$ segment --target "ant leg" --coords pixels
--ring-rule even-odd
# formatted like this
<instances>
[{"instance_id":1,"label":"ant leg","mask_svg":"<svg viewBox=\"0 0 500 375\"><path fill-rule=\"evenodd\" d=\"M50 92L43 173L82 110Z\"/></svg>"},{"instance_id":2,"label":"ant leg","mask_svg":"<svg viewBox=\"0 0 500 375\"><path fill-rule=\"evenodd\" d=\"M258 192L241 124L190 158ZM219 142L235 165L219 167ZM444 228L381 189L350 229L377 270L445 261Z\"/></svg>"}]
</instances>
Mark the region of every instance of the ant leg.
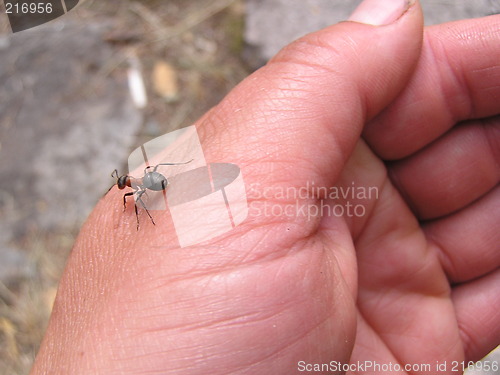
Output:
<instances>
[{"instance_id":1,"label":"ant leg","mask_svg":"<svg viewBox=\"0 0 500 375\"><path fill-rule=\"evenodd\" d=\"M123 200L124 212L126 208L126 197L129 196L133 196L135 192L129 192L123 195Z\"/></svg>"},{"instance_id":2,"label":"ant leg","mask_svg":"<svg viewBox=\"0 0 500 375\"><path fill-rule=\"evenodd\" d=\"M126 209L126 197L128 196L132 196L135 194L135 190L134 192L129 192L125 194L124 194L123 198L124 212ZM138 213L137 206L138 205L134 204L134 208L136 217L137 225L137 230L139 230L139 218Z\"/></svg>"},{"instance_id":3,"label":"ant leg","mask_svg":"<svg viewBox=\"0 0 500 375\"><path fill-rule=\"evenodd\" d=\"M168 202L166 192L168 185L168 180L164 180L161 182L162 188L162 193L165 205L166 208L168 206Z\"/></svg>"},{"instance_id":4,"label":"ant leg","mask_svg":"<svg viewBox=\"0 0 500 375\"><path fill-rule=\"evenodd\" d=\"M136 226L137 232L139 229L139 218L137 205L137 201L141 200L140 201L141 203L144 207L144 205L140 197L145 193L145 190L137 190L128 194L133 195L137 192L136 201L134 205L135 215L136 215L137 227Z\"/></svg>"},{"instance_id":5,"label":"ant leg","mask_svg":"<svg viewBox=\"0 0 500 375\"><path fill-rule=\"evenodd\" d=\"M135 203L134 206L135 212L137 224L137 232L139 229L139 218L137 206Z\"/></svg>"},{"instance_id":6,"label":"ant leg","mask_svg":"<svg viewBox=\"0 0 500 375\"><path fill-rule=\"evenodd\" d=\"M142 195L146 193L146 190L142 190L138 192L136 199L136 201L140 203L142 207L146 212L150 219L154 226L155 225L156 225L153 218L150 214L146 206L141 197L142 197ZM137 210L137 206L136 204L136 208Z\"/></svg>"}]
</instances>

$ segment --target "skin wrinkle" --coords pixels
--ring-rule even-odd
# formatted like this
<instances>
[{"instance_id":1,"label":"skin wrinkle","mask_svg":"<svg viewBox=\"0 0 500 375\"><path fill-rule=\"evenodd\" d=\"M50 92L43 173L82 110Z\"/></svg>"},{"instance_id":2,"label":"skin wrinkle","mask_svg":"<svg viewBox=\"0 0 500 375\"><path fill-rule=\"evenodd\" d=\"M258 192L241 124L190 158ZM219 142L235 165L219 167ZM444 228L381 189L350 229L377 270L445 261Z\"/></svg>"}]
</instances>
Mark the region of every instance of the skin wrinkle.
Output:
<instances>
[{"instance_id":1,"label":"skin wrinkle","mask_svg":"<svg viewBox=\"0 0 500 375\"><path fill-rule=\"evenodd\" d=\"M487 213L486 208L490 206L496 202L495 198L500 190L496 187L478 200L456 214L452 214L444 218L427 222L424 225L423 229L427 239L430 244L435 244L439 259L447 275L450 282L454 283L473 280L485 272L490 272L498 263L499 257L494 258L495 244L499 241L495 241L495 236L497 233L489 229L489 222L495 222L495 216L492 217L491 213ZM474 246L474 244L467 243L464 238L469 236L469 231L473 230L473 225L479 225L483 230L479 233L484 242L483 246L487 246L490 250L486 255L488 260L486 264L490 265L490 267L480 266L477 259L470 259L471 255L465 258L462 254L466 247ZM452 233L456 231L460 231L460 236L449 237L444 233ZM469 214L469 219L463 221L463 216ZM461 224L459 228L456 227L457 221ZM456 248L462 245L462 249ZM479 211L483 213L478 216ZM472 266L474 271L470 272ZM448 262L446 258L450 258ZM453 261L454 265L450 265ZM443 242L447 243L445 246Z\"/></svg>"},{"instance_id":2,"label":"skin wrinkle","mask_svg":"<svg viewBox=\"0 0 500 375\"><path fill-rule=\"evenodd\" d=\"M459 321L458 324L459 334L461 338L461 340L464 346L463 350L466 357L466 358L470 356L467 353L475 352L474 348L478 346L475 342L474 335L472 335L468 333L468 329L464 323Z\"/></svg>"},{"instance_id":3,"label":"skin wrinkle","mask_svg":"<svg viewBox=\"0 0 500 375\"><path fill-rule=\"evenodd\" d=\"M496 180L496 185L500 180L500 158L495 156L495 150L500 154L499 150L494 148L493 142L499 138L494 136L494 135L490 137L486 134L489 132L493 132L494 128L500 129L500 124L494 124L489 128L484 122L480 121L477 125L472 125L471 128L474 133L469 136L474 140L476 139L471 137L476 135L476 133L479 133L479 138L482 139L477 142L483 143L488 151L488 155L485 157L489 157L492 165L495 165L497 173L496 178L494 177L491 179ZM486 165L490 164L490 163L484 163L484 162L476 166L479 168ZM494 186L489 191L493 190L496 186L495 184L491 184ZM490 173L485 173L485 175L490 175ZM486 193L480 196L484 196L487 192ZM500 141L495 141L498 143ZM476 200L480 198L479 196Z\"/></svg>"},{"instance_id":4,"label":"skin wrinkle","mask_svg":"<svg viewBox=\"0 0 500 375\"><path fill-rule=\"evenodd\" d=\"M449 77L449 80L441 80L441 96L450 116L450 128L459 121L466 119L473 118L477 111L474 105L474 100L467 99L472 97L473 90L466 77L459 72L463 69L456 68L457 62L455 58L450 57L450 52L439 38L427 38L427 47L430 52L431 59L434 61L434 65L439 72L439 77ZM464 103L460 107L457 102ZM459 100L455 99L458 97L462 98Z\"/></svg>"},{"instance_id":5,"label":"skin wrinkle","mask_svg":"<svg viewBox=\"0 0 500 375\"><path fill-rule=\"evenodd\" d=\"M458 324L459 334L462 338L462 342L464 343L464 351L467 357L470 359L470 353L478 352L476 348L482 346L478 343L477 343L475 338L477 335L469 333L475 329L468 327L470 326L464 322L468 321L476 323L477 321L477 317L473 317L471 316L468 320L464 319L458 320ZM475 358L472 360L477 360L481 358ZM482 278L487 277L486 275Z\"/></svg>"},{"instance_id":6,"label":"skin wrinkle","mask_svg":"<svg viewBox=\"0 0 500 375\"><path fill-rule=\"evenodd\" d=\"M341 70L336 66L331 66L331 62L326 65L318 63L311 59L311 56L305 56L301 59L294 55L293 59L283 57L282 59L272 60L262 69L281 71L280 81L282 81L285 87L287 87L286 82L307 83L311 81L311 78L329 76L330 81L334 76L343 82L347 82L346 75L341 73ZM299 93L301 89L307 88L302 85L299 86L287 86L290 87L294 87L299 90L294 91ZM276 92L281 94L281 89L276 86ZM287 69L282 71L280 67ZM300 75L295 73L300 71ZM314 95L318 95L316 91ZM289 73L286 75L283 73Z\"/></svg>"},{"instance_id":7,"label":"skin wrinkle","mask_svg":"<svg viewBox=\"0 0 500 375\"><path fill-rule=\"evenodd\" d=\"M295 130L292 135L287 129L277 129L280 135L281 133L280 144L275 143L272 139L268 139L265 141L257 143L257 147L242 153L247 156L247 160L251 160L252 164L257 164L260 168L260 163L264 162L263 157L267 158L272 155L279 161L280 156L275 154L275 150L281 150L281 145L289 143L289 140L295 142L295 138L294 134L299 130ZM254 115L252 123L262 123L273 124L266 118L274 117L276 120L276 112L274 112L267 114L264 111L260 110L258 115ZM248 145L254 145L252 138L245 143ZM258 132L267 131L265 128L261 130L257 127L259 129L254 137L258 137ZM255 155L258 155L262 153L262 158L256 158ZM266 153L264 155L260 150L266 149ZM243 159L239 164L244 165ZM305 157L302 153L301 158ZM289 101L289 98L283 100ZM296 118L300 120L300 117Z\"/></svg>"},{"instance_id":8,"label":"skin wrinkle","mask_svg":"<svg viewBox=\"0 0 500 375\"><path fill-rule=\"evenodd\" d=\"M353 235L353 242L355 247L357 247L356 244L360 236L362 235L365 228L371 221L374 214L377 210L377 207L379 203L379 199L376 199L374 203L370 208L370 209L367 214L364 218L364 220L361 226L356 231L350 230ZM381 191L382 191L387 188L387 184L391 184L391 183L386 173L381 184L380 184L376 187Z\"/></svg>"},{"instance_id":9,"label":"skin wrinkle","mask_svg":"<svg viewBox=\"0 0 500 375\"><path fill-rule=\"evenodd\" d=\"M357 241L359 237L363 232L367 224L370 223L373 215L377 211L377 207L380 203L380 199L376 199L371 201L363 220L362 224L357 228L352 227L353 223L349 223L350 225L350 231L353 236L353 241L355 248L357 245ZM372 167L370 171L371 173L376 167L382 175L379 183L373 183L372 181L370 187L376 187L380 193L381 192L388 188L387 184L391 182L388 178L386 165L382 164ZM365 150L361 150L362 153L367 153L369 158L372 159L377 158L370 148L364 141L363 144L366 148ZM359 163L364 163L364 160L360 160ZM350 167L348 162L346 170ZM342 182L342 175L339 181ZM373 176L371 180L373 181ZM372 163L372 160L369 162Z\"/></svg>"},{"instance_id":10,"label":"skin wrinkle","mask_svg":"<svg viewBox=\"0 0 500 375\"><path fill-rule=\"evenodd\" d=\"M457 34L446 33L450 41L454 40L453 36L463 44L468 44L479 41L480 43L484 43L488 41L493 41L491 42L496 43L500 28L500 22L496 21L497 18L494 16L482 17L482 20L487 26L486 29L483 24L480 28L476 23L468 25L464 27ZM436 26L430 26L428 30L432 30L439 27L435 25ZM456 21L454 22L450 22L451 25L459 23L461 21ZM488 46L482 45L480 50Z\"/></svg>"},{"instance_id":11,"label":"skin wrinkle","mask_svg":"<svg viewBox=\"0 0 500 375\"><path fill-rule=\"evenodd\" d=\"M268 62L268 65L279 63L288 63L292 62L312 68L314 72L317 68L320 72L339 74L340 70L335 69L330 66L332 61L339 62L351 57L346 50L353 54L357 54L352 45L350 46L352 39L343 33L340 40L339 36L335 37L336 44L332 45L331 40L331 36L327 31L324 36L320 37L314 34L310 34L293 42L284 48Z\"/></svg>"},{"instance_id":12,"label":"skin wrinkle","mask_svg":"<svg viewBox=\"0 0 500 375\"><path fill-rule=\"evenodd\" d=\"M358 310L358 320L361 320L361 324L358 324L358 326L364 326L371 330L368 333L371 339L369 343L365 343L366 341L366 332L362 340L357 340L358 342L357 346L355 350L358 352L364 349L369 353L373 350L373 347L381 347L385 350L384 354L390 357L389 360L392 363L401 363L396 358L385 342L381 339L379 335L367 321L363 314ZM359 372L348 372L348 374L356 374L365 375L365 372ZM368 357L371 360L375 360L380 361L379 357L375 359ZM367 358L365 355L363 358Z\"/></svg>"},{"instance_id":13,"label":"skin wrinkle","mask_svg":"<svg viewBox=\"0 0 500 375\"><path fill-rule=\"evenodd\" d=\"M326 315L325 319L328 319L329 318L329 314L324 314ZM310 331L314 330L316 326L315 326L311 328L310 327ZM322 324L322 322L320 322L317 324L318 326ZM307 332L305 333L303 334L306 335L309 333ZM272 353L268 356L272 356L273 355ZM297 340L301 339L300 338L300 337L296 339ZM283 351L286 347L282 349ZM290 346L292 344L291 342ZM332 304L331 306L333 306ZM288 259L287 260L288 262Z\"/></svg>"},{"instance_id":14,"label":"skin wrinkle","mask_svg":"<svg viewBox=\"0 0 500 375\"><path fill-rule=\"evenodd\" d=\"M308 234L304 239L296 236L285 243L280 245L281 250L277 249L270 253L264 252L262 255L254 250L263 246L261 245L269 242L269 238L274 238L276 232L275 226L291 226L294 224L278 222L273 225L269 223L267 225L268 229L263 233L267 233L250 248L246 252L247 256L243 256L239 253L237 259L229 258L219 265L210 265L208 269L205 269L206 263L202 263L203 267L196 272L196 267L191 268L188 273L182 269L176 274L169 273L168 279L154 287L163 288L177 282L183 282L201 277L204 277L223 272L232 272L236 271L264 263L280 260L285 258L303 243L303 241L307 241L313 234ZM137 272L143 275L147 274L146 270L151 268L154 269L158 266L156 262L144 266L147 268L140 268ZM146 279L141 287L151 285L151 280ZM224 238L219 241L224 243Z\"/></svg>"},{"instance_id":15,"label":"skin wrinkle","mask_svg":"<svg viewBox=\"0 0 500 375\"><path fill-rule=\"evenodd\" d=\"M500 116L497 116L486 121L481 121L482 130L481 135L482 134L485 142L489 147L491 154L492 159L497 167L496 169L498 172L498 180L500 180Z\"/></svg>"},{"instance_id":16,"label":"skin wrinkle","mask_svg":"<svg viewBox=\"0 0 500 375\"><path fill-rule=\"evenodd\" d=\"M309 52L302 60L296 56L300 53L294 54L293 60L286 59L287 53L287 48L285 48L273 59L269 62L268 67L272 66L278 62L283 63L287 63L287 67L288 69L291 63L298 65L301 69L297 69L301 71L301 76L304 74L303 67L310 67L314 68L315 75L323 75L315 73L317 69L324 71L330 75L332 74L341 79L341 85L344 91L349 87L349 92L359 92L359 88L354 85L355 83L350 79L339 74L337 69L331 70L330 66L323 66L317 67L317 65L311 62L311 58ZM308 37L306 37L294 43L301 43L307 46L318 47L317 43L310 43ZM337 49L333 48L337 58L343 61L341 57L345 56L345 51L337 51ZM341 153L345 154L342 160L346 161L351 150L347 150ZM352 111L351 113L366 113L367 109L362 107L359 111ZM332 51L332 48L329 44L328 47L324 47L320 46L320 48L326 48L330 55ZM345 94L344 97L352 99L356 95L351 95ZM360 118L353 120L356 122L363 121L362 115ZM325 118L325 125L332 122ZM362 100L357 101L361 106L364 104ZM333 143L335 144L343 143L337 141ZM335 148L344 151L339 146ZM289 48L297 48L295 45ZM318 102L316 97L314 101L316 103ZM340 135L337 128L337 135ZM329 82L331 82L331 77L329 77ZM329 128L326 126L322 126L324 127Z\"/></svg>"},{"instance_id":17,"label":"skin wrinkle","mask_svg":"<svg viewBox=\"0 0 500 375\"><path fill-rule=\"evenodd\" d=\"M414 270L411 274L405 274L406 280L398 284L396 289L403 292L408 293L412 293L418 295L429 297L430 296L445 297L449 297L450 290L446 285L442 290L438 289L426 292L421 290L416 291L412 291L412 289L415 289L414 280L414 276L423 273L429 273L428 267L430 267L429 264L422 264L419 269ZM387 284L387 280L383 279L379 284L373 285L364 284L361 289L377 293L387 293L395 289L392 287L388 288L384 288L383 285ZM372 263L364 262L363 265L368 265L371 267L378 267L378 263ZM435 261L432 264L433 268L435 265ZM421 288L421 283L417 286ZM445 276L443 273L443 279ZM398 274L398 279L400 276Z\"/></svg>"},{"instance_id":18,"label":"skin wrinkle","mask_svg":"<svg viewBox=\"0 0 500 375\"><path fill-rule=\"evenodd\" d=\"M387 206L389 202L400 197L399 195L399 191L393 187L391 183L387 183L383 185L384 189L379 191L379 199L376 206L373 210L372 217L379 216L384 216L383 211L386 210L392 210L392 206L386 207L381 207L382 203ZM386 226L386 229L382 232L379 231L375 237L370 239L370 244L386 238L389 233L394 233L399 227L394 228L393 226ZM414 225L412 225L411 229L407 229L407 236L411 235L420 230L420 229L416 220L411 220L414 221ZM363 246L358 242L363 239L360 237L357 242L355 246ZM382 210L382 214L380 211L376 211L375 208ZM366 223L372 225L373 225L373 221ZM406 205L402 199L400 202ZM366 226L365 228L364 235L366 235ZM384 197L385 194L389 197ZM395 224L399 225L399 223Z\"/></svg>"},{"instance_id":19,"label":"skin wrinkle","mask_svg":"<svg viewBox=\"0 0 500 375\"><path fill-rule=\"evenodd\" d=\"M449 255L447 251L442 245L440 245L436 238L433 238L432 234L428 234L426 237L429 243L429 247L434 247L436 253L440 255L439 260L446 272L445 274L450 284L453 284L455 281L452 276L452 275L456 273L455 270L456 267L452 259Z\"/></svg>"},{"instance_id":20,"label":"skin wrinkle","mask_svg":"<svg viewBox=\"0 0 500 375\"><path fill-rule=\"evenodd\" d=\"M360 313L366 323L379 338L381 338L384 346L392 355L396 359L397 363L402 364L407 363L402 358L407 358L407 354L401 353L397 355L397 351L393 350L388 342L387 338L392 337L407 339L413 335L408 334L412 329L413 320L407 320L407 329L402 331L398 324L397 331L393 332L380 328L379 324L370 320L369 318L370 314L367 314L363 311L370 311L368 310L360 309ZM383 294L377 293L381 298L379 299L385 298L389 299L389 294ZM379 301L379 305L384 305L385 309L388 307L386 302ZM392 299L391 304L397 304L397 300ZM404 316L406 315L403 310L401 313L396 315ZM392 324L388 324L386 328L393 328ZM413 337L418 340L419 336L420 335L416 334ZM400 298L405 298L404 294L401 293ZM452 351L454 349L449 347L448 352ZM414 372L403 372L406 374L411 374ZM442 300L446 299L442 297L436 297ZM401 305L406 307L406 304ZM440 346L443 343L439 342ZM392 309L390 313L393 313Z\"/></svg>"},{"instance_id":21,"label":"skin wrinkle","mask_svg":"<svg viewBox=\"0 0 500 375\"><path fill-rule=\"evenodd\" d=\"M219 261L216 263L221 263L220 265L210 264L208 270L205 270L206 264L203 260L202 267L198 272L194 268L189 271L189 276L185 270L180 270L178 274L170 275L164 286L172 282L182 282L191 279L191 277L196 278L200 276L208 276L220 272L228 272L248 267L265 262L278 260L286 256L284 250L288 250L288 244L279 246L279 248L274 246L275 251L270 253L261 251L262 246L267 247L268 240L276 238L272 233L277 231L271 223L267 228L268 228L258 240L254 240L255 244L245 252L245 254L238 253L236 257L230 257L222 263ZM298 239L294 239L289 242L294 244L297 243ZM282 223L275 224L281 227ZM222 238L220 242L225 242ZM150 266L154 268L154 263ZM217 250L220 252L221 248Z\"/></svg>"},{"instance_id":22,"label":"skin wrinkle","mask_svg":"<svg viewBox=\"0 0 500 375\"><path fill-rule=\"evenodd\" d=\"M494 334L489 337L483 333L491 331L498 337L499 330L497 325L488 324L487 318L497 319L498 313L494 310L490 310L488 315L477 316L477 310L492 304L494 305L500 302L499 294L492 288L485 291L482 286L489 283L496 286L500 285L500 271L497 269L489 273L478 278L473 281L454 288L452 296L458 317L459 333L465 346L466 361L476 361L480 359L487 353L495 348L498 343ZM472 297L467 298L467 304L464 300L464 296L472 294ZM483 334L477 334L478 331Z\"/></svg>"},{"instance_id":23,"label":"skin wrinkle","mask_svg":"<svg viewBox=\"0 0 500 375\"><path fill-rule=\"evenodd\" d=\"M483 130L476 122L462 124L417 153L404 160L394 163L390 170L390 174L407 202L420 219L429 219L443 217L472 203L492 189L498 181L498 173L494 166L496 161L491 158L489 143L483 140L484 135ZM412 177L412 171L422 177L426 168L431 168L436 167L424 176L424 181L435 181L435 195L431 197L421 181L419 189L409 184L410 192L405 189ZM470 154L476 147L479 151L475 158L471 158ZM444 192L451 190L455 193L451 196L446 196ZM463 167L463 174L451 171L458 170L459 166ZM423 203L433 201L433 205ZM440 159L435 159L438 154ZM449 173L448 168L453 168Z\"/></svg>"},{"instance_id":24,"label":"skin wrinkle","mask_svg":"<svg viewBox=\"0 0 500 375\"><path fill-rule=\"evenodd\" d=\"M382 334L379 330L375 330L374 326L370 325L367 321L366 318L362 312L361 310L360 312L360 316L364 323L365 324L371 328L371 332L375 333L377 338L381 339L380 338L384 336L389 336L392 334ZM375 345L378 347L381 345L383 345L385 349L391 353L397 361L396 362L399 363L406 363L404 362L398 359L400 358L394 356L394 351L393 350L389 350L389 346L387 345L385 341L380 341L379 339ZM364 348L370 350L374 344L372 343L363 345L363 341L359 345L359 347ZM453 352L453 348L450 348L449 351ZM392 360L390 361L394 363L395 361ZM417 337L419 336L414 336Z\"/></svg>"},{"instance_id":25,"label":"skin wrinkle","mask_svg":"<svg viewBox=\"0 0 500 375\"><path fill-rule=\"evenodd\" d=\"M306 88L297 88L297 84L301 84L298 80L286 78L286 84L281 84L276 90L266 92L266 104L263 108L259 108L258 114L254 119L260 120L260 115L264 118L258 123L273 124L278 124L282 123L284 119L290 118L290 113L293 113L293 119L299 127L293 131L300 133L300 127L305 125L301 125L296 121L301 120L306 120L316 127L325 128L331 123L331 118L317 110L318 107L325 106L344 106L346 102L339 102L338 99L332 103L332 99L337 97L325 89L320 95L315 95ZM289 108L285 109L276 110L277 107ZM349 86L342 82L343 87Z\"/></svg>"},{"instance_id":26,"label":"skin wrinkle","mask_svg":"<svg viewBox=\"0 0 500 375\"><path fill-rule=\"evenodd\" d=\"M473 88L477 79L468 77L468 73L467 69L460 69L463 63L461 59L457 59L451 58L449 54L451 51L443 45L441 49L442 54L446 61L450 71L455 78L457 85L465 94L464 96L469 99L464 101L468 103L468 111L464 111L464 115L456 120L470 119L478 117L479 112L475 105L479 100L474 100L473 95L476 90ZM500 29L500 22L489 24L490 27L485 32L483 26L479 32L480 28L478 24L474 24L468 27L462 32L458 34L461 37L462 45L466 47L473 46L475 50L470 53L482 53L483 50L488 49L490 43L497 44L496 39ZM456 34L451 34L449 30L443 30L438 33L441 39L436 38L433 40L439 40L444 39L444 43L450 41L453 50L456 49ZM428 29L430 33L434 28L438 28L436 25ZM482 44L480 48L476 46L478 42ZM494 21L495 17L486 17L486 19L490 18ZM466 72L461 76L459 71ZM473 72L477 69L474 69L470 72ZM456 109L462 109L460 106Z\"/></svg>"},{"instance_id":27,"label":"skin wrinkle","mask_svg":"<svg viewBox=\"0 0 500 375\"><path fill-rule=\"evenodd\" d=\"M463 90L461 82L450 61L447 60L445 49L438 38L425 38L425 51L429 51L425 56L426 59L425 64L431 68L435 77L439 77L438 84L439 89L437 99L439 101L437 106L441 108L446 108L445 113L441 112L441 116L439 118L439 122L446 125L442 126L443 130L440 129L440 133L432 135L434 141L439 138L444 131L452 128L459 118L464 116L471 111L470 109L461 115L456 113L457 109L463 110L452 104L457 95L456 93ZM413 153L416 153L422 149L420 148Z\"/></svg>"},{"instance_id":28,"label":"skin wrinkle","mask_svg":"<svg viewBox=\"0 0 500 375\"><path fill-rule=\"evenodd\" d=\"M372 331L376 336L379 340L378 345L383 345L384 349L388 352L391 357L390 362L392 363L401 365L403 362L398 358L394 352L385 341L382 340L382 336L366 319L366 318L365 314L361 311L360 310L360 314L366 325L371 328Z\"/></svg>"},{"instance_id":29,"label":"skin wrinkle","mask_svg":"<svg viewBox=\"0 0 500 375\"><path fill-rule=\"evenodd\" d=\"M296 337L292 340L286 345L278 348L264 357L250 365L242 365L235 370L238 371L244 369L252 370L251 368L263 363L267 360L271 358L280 358L276 355L285 351L294 345L305 337L311 334L315 330L325 323L330 317L326 316L324 321L316 323L318 324L312 327L301 335Z\"/></svg>"},{"instance_id":30,"label":"skin wrinkle","mask_svg":"<svg viewBox=\"0 0 500 375\"><path fill-rule=\"evenodd\" d=\"M135 334L127 334L127 338L138 338L145 334L169 331L170 336L180 333L187 333L191 331L195 331L201 328L206 329L232 328L236 326L244 327L244 326L265 321L283 314L284 312L288 311L290 306L282 306L281 310L271 313L267 313L263 311L246 312L239 314L236 313L228 316L217 318L207 321L191 323L181 323L173 325L165 325L157 326L153 329L146 329L138 328L134 329ZM199 309L202 310L213 305L213 301L207 301L207 304L199 304ZM163 314L157 315L148 315L143 317L143 319L164 318ZM160 311L164 306L159 306ZM142 311L140 306L138 311ZM192 297L193 300L198 297ZM184 301L178 301L179 304Z\"/></svg>"},{"instance_id":31,"label":"skin wrinkle","mask_svg":"<svg viewBox=\"0 0 500 375\"><path fill-rule=\"evenodd\" d=\"M255 363L254 362L254 366L258 364L263 362L265 360L274 356L278 353L283 351L297 342L302 338L308 335L313 331L317 329L318 327L322 325L330 318L330 314L326 313L324 314L325 318L322 320L318 322L307 330L300 336L296 337L295 340L293 340L287 345L272 353L266 357ZM333 304L329 304L330 308L333 308Z\"/></svg>"},{"instance_id":32,"label":"skin wrinkle","mask_svg":"<svg viewBox=\"0 0 500 375\"><path fill-rule=\"evenodd\" d=\"M421 214L401 182L399 176L390 165L388 168L388 177L395 189L403 200L408 209L413 213L415 217L419 220L422 216Z\"/></svg>"},{"instance_id":33,"label":"skin wrinkle","mask_svg":"<svg viewBox=\"0 0 500 375\"><path fill-rule=\"evenodd\" d=\"M274 314L269 314L269 315L257 313L253 314L254 316L247 314L239 316L233 316L210 321L203 324L192 324L176 327L166 326L161 326L152 331L139 330L135 337L140 337L153 332L162 333L168 332L169 337L174 337L178 334L184 335L190 332L199 333L200 329L210 332L215 330L219 331L222 329L233 329L238 326L240 331L251 327L257 323L259 324L269 320L272 322L289 309L283 309ZM315 329L318 326L322 324L322 322L317 322L313 326L308 328L300 337ZM282 338L283 341L288 341L290 340L288 336ZM324 320L330 319L328 315L325 315ZM248 316L252 316L252 320L248 320ZM246 321L242 323L242 318ZM218 346L216 343L214 347Z\"/></svg>"}]
</instances>

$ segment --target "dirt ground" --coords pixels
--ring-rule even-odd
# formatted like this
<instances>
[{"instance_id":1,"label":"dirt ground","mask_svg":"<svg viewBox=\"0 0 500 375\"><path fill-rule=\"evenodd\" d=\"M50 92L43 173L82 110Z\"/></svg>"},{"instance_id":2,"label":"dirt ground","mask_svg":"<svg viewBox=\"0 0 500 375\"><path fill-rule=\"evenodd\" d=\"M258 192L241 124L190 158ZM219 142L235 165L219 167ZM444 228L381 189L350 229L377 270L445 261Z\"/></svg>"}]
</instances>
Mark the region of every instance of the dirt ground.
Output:
<instances>
[{"instance_id":1,"label":"dirt ground","mask_svg":"<svg viewBox=\"0 0 500 375\"><path fill-rule=\"evenodd\" d=\"M139 110L142 116L142 124L131 149L152 138L177 128L189 125L223 98L225 94L248 74L249 70L240 57L243 49L243 2L238 0L221 0L209 2L203 0L139 1L123 0L114 2L94 0L88 0L78 8L60 19L83 25L101 23L107 27L103 36L104 42L112 46L114 50L138 63L143 74L148 95L148 103L144 109ZM0 374L18 375L28 373L44 333L55 295L58 281L80 225L69 226L64 223L52 223L49 228L15 215L13 210L11 215L4 215L1 219L10 221L10 228L17 228L4 245L13 250L9 254L20 253L22 262L18 273L9 274L8 281L0 281ZM107 74L126 69L131 62L118 59L109 64ZM8 25L0 18L0 38L8 32ZM105 187L99 187L94 194L95 200L99 199ZM2 195L0 199L0 208L5 209L8 205ZM92 65L92 59L89 55L89 61L81 64ZM125 160L115 167L125 167ZM5 143L6 139L0 139L0 145ZM79 81L86 77L74 77Z\"/></svg>"}]
</instances>

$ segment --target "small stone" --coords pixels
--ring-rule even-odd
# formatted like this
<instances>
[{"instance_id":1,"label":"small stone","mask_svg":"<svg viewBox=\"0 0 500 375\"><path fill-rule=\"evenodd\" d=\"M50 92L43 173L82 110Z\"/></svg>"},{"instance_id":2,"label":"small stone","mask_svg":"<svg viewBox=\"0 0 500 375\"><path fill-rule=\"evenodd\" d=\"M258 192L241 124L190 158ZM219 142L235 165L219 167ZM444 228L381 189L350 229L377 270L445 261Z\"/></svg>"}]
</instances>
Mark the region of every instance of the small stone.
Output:
<instances>
[{"instance_id":1,"label":"small stone","mask_svg":"<svg viewBox=\"0 0 500 375\"><path fill-rule=\"evenodd\" d=\"M179 94L178 89L177 73L173 66L166 62L162 61L158 61L155 65L153 73L153 79L154 89L156 93L168 102L172 102L176 100Z\"/></svg>"}]
</instances>

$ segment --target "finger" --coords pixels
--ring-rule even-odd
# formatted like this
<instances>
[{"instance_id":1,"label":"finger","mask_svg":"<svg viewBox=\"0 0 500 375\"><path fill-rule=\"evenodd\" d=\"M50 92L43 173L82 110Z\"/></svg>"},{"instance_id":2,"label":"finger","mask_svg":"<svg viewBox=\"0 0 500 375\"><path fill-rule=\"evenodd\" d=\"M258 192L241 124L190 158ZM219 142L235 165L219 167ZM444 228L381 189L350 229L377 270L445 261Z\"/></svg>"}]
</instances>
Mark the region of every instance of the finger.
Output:
<instances>
[{"instance_id":1,"label":"finger","mask_svg":"<svg viewBox=\"0 0 500 375\"><path fill-rule=\"evenodd\" d=\"M498 339L500 335L500 269L475 281L461 285L453 289L452 294L452 298L455 308L458 323L465 352L465 357L466 361L475 361L481 359L498 345Z\"/></svg>"},{"instance_id":2,"label":"finger","mask_svg":"<svg viewBox=\"0 0 500 375\"><path fill-rule=\"evenodd\" d=\"M457 211L485 194L497 185L500 180L500 118L495 118L489 121L481 122L474 122L458 127L426 148L406 159L393 163L388 170L395 185L405 198L409 205L420 219L436 218Z\"/></svg>"},{"instance_id":3,"label":"finger","mask_svg":"<svg viewBox=\"0 0 500 375\"><path fill-rule=\"evenodd\" d=\"M455 22L426 28L422 53L415 73L402 94L379 116L366 126L364 135L373 150L384 159L398 159L412 154L437 138L459 121L496 115L500 112L498 104L500 100L500 16L493 16L480 19Z\"/></svg>"},{"instance_id":4,"label":"finger","mask_svg":"<svg viewBox=\"0 0 500 375\"><path fill-rule=\"evenodd\" d=\"M445 359L462 360L461 348L457 344L459 337L454 320L449 318L454 316L453 307L449 298L449 282L445 276L436 253L430 249L416 219L391 183L387 182L380 189L378 201L370 213L370 218L356 242L356 248L358 263L358 307L370 328L380 337L392 354L402 363L434 363ZM411 345L420 350L409 350L408 337L411 337ZM392 361L388 355L386 361Z\"/></svg>"},{"instance_id":5,"label":"finger","mask_svg":"<svg viewBox=\"0 0 500 375\"><path fill-rule=\"evenodd\" d=\"M425 224L423 228L429 241L435 248L439 255L441 263L449 279L453 282L462 282L474 279L490 272L500 267L500 232L497 227L500 222L500 186L470 206L448 217Z\"/></svg>"},{"instance_id":6,"label":"finger","mask_svg":"<svg viewBox=\"0 0 500 375\"><path fill-rule=\"evenodd\" d=\"M344 22L303 38L281 51L269 64L246 80L198 124L207 152L214 159L236 160L242 168L247 185L257 182L262 186L303 186L312 181L319 185L332 185L352 151L366 119L371 118L384 108L401 90L413 71L414 63L419 53L421 28L419 11L416 4L405 16L394 24L382 27L375 27L353 22Z\"/></svg>"},{"instance_id":7,"label":"finger","mask_svg":"<svg viewBox=\"0 0 500 375\"><path fill-rule=\"evenodd\" d=\"M375 364L384 363L398 363L400 360L393 354L391 350L366 320L361 313L358 313L358 319L356 335L356 343L351 356L350 361L352 370L346 372L346 375L375 375L380 374L380 372L375 369L358 366L361 363L371 363ZM408 372L392 370L391 368L390 375L407 375Z\"/></svg>"}]
</instances>

